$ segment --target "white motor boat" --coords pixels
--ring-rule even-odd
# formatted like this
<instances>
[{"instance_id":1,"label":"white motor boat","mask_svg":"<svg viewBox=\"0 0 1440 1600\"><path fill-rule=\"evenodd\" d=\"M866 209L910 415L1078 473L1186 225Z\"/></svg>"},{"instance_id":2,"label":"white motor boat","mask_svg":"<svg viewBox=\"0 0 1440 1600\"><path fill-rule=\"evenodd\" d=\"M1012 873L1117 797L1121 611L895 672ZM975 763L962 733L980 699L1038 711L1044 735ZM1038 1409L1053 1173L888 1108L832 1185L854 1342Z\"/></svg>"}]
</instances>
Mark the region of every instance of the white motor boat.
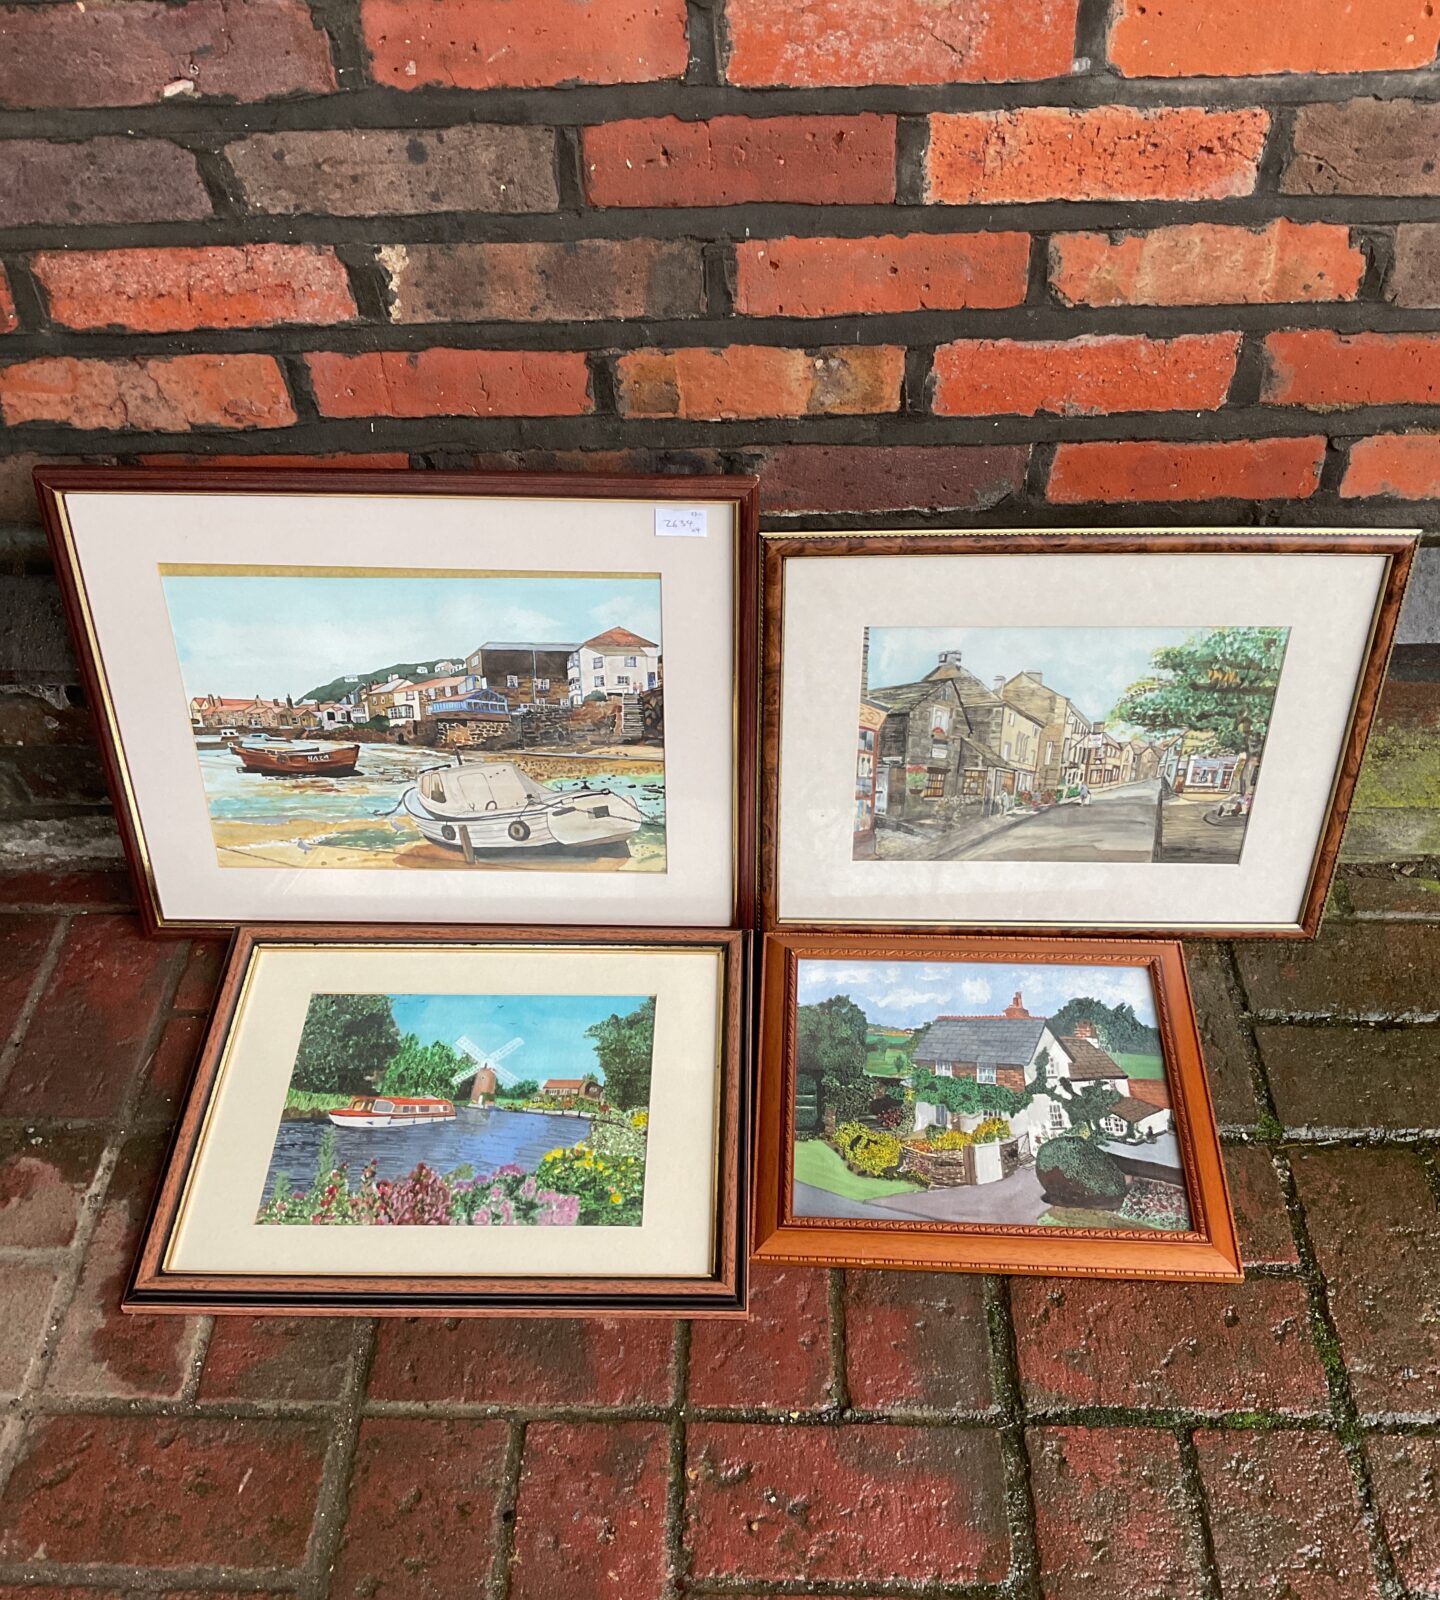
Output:
<instances>
[{"instance_id":1,"label":"white motor boat","mask_svg":"<svg viewBox=\"0 0 1440 1600\"><path fill-rule=\"evenodd\" d=\"M478 763L428 769L401 795L401 806L427 840L470 856L477 852L550 847L587 848L621 842L637 832L646 818L632 801L610 790L590 787L562 792L543 788L512 761L489 760Z\"/></svg>"}]
</instances>

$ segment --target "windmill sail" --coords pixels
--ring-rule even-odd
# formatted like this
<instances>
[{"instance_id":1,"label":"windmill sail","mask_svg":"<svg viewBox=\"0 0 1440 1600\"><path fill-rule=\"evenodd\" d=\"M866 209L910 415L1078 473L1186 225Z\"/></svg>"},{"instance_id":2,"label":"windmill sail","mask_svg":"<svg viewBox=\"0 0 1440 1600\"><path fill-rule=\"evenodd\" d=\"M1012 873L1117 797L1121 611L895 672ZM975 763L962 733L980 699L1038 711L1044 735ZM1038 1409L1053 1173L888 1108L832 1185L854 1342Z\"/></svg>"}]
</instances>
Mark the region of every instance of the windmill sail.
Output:
<instances>
[{"instance_id":1,"label":"windmill sail","mask_svg":"<svg viewBox=\"0 0 1440 1600\"><path fill-rule=\"evenodd\" d=\"M523 1039L518 1037L512 1039L497 1050L489 1052L483 1050L465 1035L455 1040L455 1048L463 1055L469 1058L469 1064L453 1076L452 1083L457 1086L471 1079L483 1067L489 1067L495 1074L498 1081L506 1087L512 1087L521 1080L518 1073L499 1064L508 1056L523 1045Z\"/></svg>"}]
</instances>

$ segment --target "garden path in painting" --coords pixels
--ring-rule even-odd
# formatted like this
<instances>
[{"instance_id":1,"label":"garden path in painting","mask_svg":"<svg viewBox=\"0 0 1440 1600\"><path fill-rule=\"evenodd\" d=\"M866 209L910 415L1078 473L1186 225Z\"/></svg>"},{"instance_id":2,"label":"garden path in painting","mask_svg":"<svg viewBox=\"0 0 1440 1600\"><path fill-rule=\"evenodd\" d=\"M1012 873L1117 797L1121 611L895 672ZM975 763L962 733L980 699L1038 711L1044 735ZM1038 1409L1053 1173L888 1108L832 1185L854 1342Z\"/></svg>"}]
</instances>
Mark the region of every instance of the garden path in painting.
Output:
<instances>
[{"instance_id":1,"label":"garden path in painting","mask_svg":"<svg viewBox=\"0 0 1440 1600\"><path fill-rule=\"evenodd\" d=\"M664 711L659 578L629 575L433 574L172 567L162 577L217 858L223 867L276 868L623 871L665 871Z\"/></svg>"},{"instance_id":2,"label":"garden path in painting","mask_svg":"<svg viewBox=\"0 0 1440 1600\"><path fill-rule=\"evenodd\" d=\"M855 1220L1098 1228L1108 1230L1185 1229L1189 1214L1149 976L1145 969L1003 963L799 962L792 1207L796 1216Z\"/></svg>"},{"instance_id":3,"label":"garden path in painting","mask_svg":"<svg viewBox=\"0 0 1440 1600\"><path fill-rule=\"evenodd\" d=\"M442 1225L640 1225L643 1212L655 1006L654 997L316 994L310 1000L258 1204L261 1224Z\"/></svg>"},{"instance_id":4,"label":"garden path in painting","mask_svg":"<svg viewBox=\"0 0 1440 1600\"><path fill-rule=\"evenodd\" d=\"M1285 628L990 628L878 627L865 630L858 732L853 856L857 859L1012 860L1237 864L1242 852L1288 636Z\"/></svg>"}]
</instances>

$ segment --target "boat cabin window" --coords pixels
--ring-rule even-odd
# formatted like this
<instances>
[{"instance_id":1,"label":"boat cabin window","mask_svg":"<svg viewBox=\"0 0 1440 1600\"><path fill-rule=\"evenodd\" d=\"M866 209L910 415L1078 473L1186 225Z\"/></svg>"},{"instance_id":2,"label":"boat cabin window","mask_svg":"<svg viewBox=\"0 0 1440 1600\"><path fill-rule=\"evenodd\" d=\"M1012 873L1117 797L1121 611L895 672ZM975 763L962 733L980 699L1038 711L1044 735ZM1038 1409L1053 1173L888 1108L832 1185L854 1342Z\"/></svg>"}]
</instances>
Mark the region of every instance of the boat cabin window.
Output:
<instances>
[{"instance_id":1,"label":"boat cabin window","mask_svg":"<svg viewBox=\"0 0 1440 1600\"><path fill-rule=\"evenodd\" d=\"M373 1110L378 1113L385 1114L394 1112L397 1109L393 1101L377 1099L374 1103Z\"/></svg>"},{"instance_id":2,"label":"boat cabin window","mask_svg":"<svg viewBox=\"0 0 1440 1600\"><path fill-rule=\"evenodd\" d=\"M422 776L421 783L422 792L427 799L444 804L447 798L443 781L438 773L427 773Z\"/></svg>"}]
</instances>

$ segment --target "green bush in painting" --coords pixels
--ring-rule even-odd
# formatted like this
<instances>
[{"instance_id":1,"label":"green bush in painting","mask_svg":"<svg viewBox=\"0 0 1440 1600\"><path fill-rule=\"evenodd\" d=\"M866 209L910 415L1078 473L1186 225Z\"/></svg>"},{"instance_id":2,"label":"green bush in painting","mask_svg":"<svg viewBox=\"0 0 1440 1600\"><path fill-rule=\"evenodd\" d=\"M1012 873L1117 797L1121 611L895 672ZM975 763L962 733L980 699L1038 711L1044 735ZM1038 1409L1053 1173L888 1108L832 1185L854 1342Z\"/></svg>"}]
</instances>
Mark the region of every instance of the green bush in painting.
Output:
<instances>
[{"instance_id":1,"label":"green bush in painting","mask_svg":"<svg viewBox=\"0 0 1440 1600\"><path fill-rule=\"evenodd\" d=\"M1051 1139L1041 1146L1035 1157L1035 1170L1047 1202L1064 1206L1110 1209L1119 1205L1124 1199L1127 1185L1124 1173L1118 1162L1090 1140L1067 1135Z\"/></svg>"},{"instance_id":2,"label":"green bush in painting","mask_svg":"<svg viewBox=\"0 0 1440 1600\"><path fill-rule=\"evenodd\" d=\"M893 1172L899 1165L903 1150L901 1141L895 1136L870 1129L858 1122L848 1122L838 1125L833 1136L834 1147L853 1171L866 1176L878 1177Z\"/></svg>"},{"instance_id":3,"label":"green bush in painting","mask_svg":"<svg viewBox=\"0 0 1440 1600\"><path fill-rule=\"evenodd\" d=\"M548 1191L577 1198L581 1224L619 1225L638 1224L643 1213L644 1160L630 1154L608 1159L582 1143L568 1148L557 1148L545 1156L535 1174L538 1183Z\"/></svg>"},{"instance_id":4,"label":"green bush in painting","mask_svg":"<svg viewBox=\"0 0 1440 1600\"><path fill-rule=\"evenodd\" d=\"M368 1091L402 1045L401 1036L393 1016L390 999L383 995L346 994L328 995L312 996L298 1047L291 1082L294 1090L325 1094L360 1094Z\"/></svg>"},{"instance_id":5,"label":"green bush in painting","mask_svg":"<svg viewBox=\"0 0 1440 1600\"><path fill-rule=\"evenodd\" d=\"M402 1040L399 1050L386 1067L378 1083L379 1092L389 1095L451 1098L456 1092L455 1077L470 1066L453 1047L440 1040L422 1046L416 1033L407 1033Z\"/></svg>"}]
</instances>

